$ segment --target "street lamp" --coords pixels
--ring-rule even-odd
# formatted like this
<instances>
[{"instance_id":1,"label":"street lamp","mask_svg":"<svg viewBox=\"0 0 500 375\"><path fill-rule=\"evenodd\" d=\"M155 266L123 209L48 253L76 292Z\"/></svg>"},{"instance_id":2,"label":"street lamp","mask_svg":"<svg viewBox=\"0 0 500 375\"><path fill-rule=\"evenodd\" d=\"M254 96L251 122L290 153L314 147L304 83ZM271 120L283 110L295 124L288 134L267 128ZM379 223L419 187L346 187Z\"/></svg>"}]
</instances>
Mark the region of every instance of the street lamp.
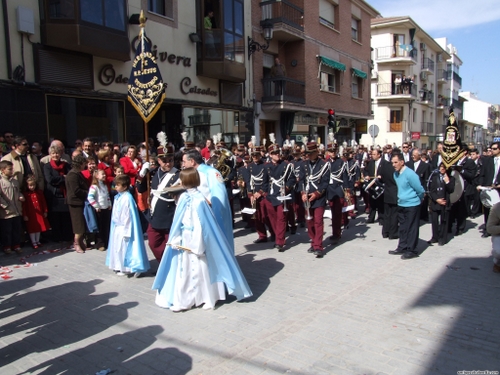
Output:
<instances>
[{"instance_id":1,"label":"street lamp","mask_svg":"<svg viewBox=\"0 0 500 375\"><path fill-rule=\"evenodd\" d=\"M269 43L270 41L273 37L273 24L267 20L265 20L262 25L263 31L263 36L266 42L266 44L262 44L262 45L255 41L250 37L248 37L248 58L249 60L251 56L254 52L262 50L267 50L269 47Z\"/></svg>"}]
</instances>

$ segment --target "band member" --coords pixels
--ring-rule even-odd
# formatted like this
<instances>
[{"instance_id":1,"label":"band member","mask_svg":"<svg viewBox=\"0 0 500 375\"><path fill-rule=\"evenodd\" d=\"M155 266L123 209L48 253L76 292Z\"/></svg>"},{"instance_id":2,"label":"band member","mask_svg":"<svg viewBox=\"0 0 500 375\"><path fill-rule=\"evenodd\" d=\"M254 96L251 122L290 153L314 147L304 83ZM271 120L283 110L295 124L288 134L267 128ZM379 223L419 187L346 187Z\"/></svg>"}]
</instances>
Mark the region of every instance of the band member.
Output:
<instances>
[{"instance_id":1,"label":"band member","mask_svg":"<svg viewBox=\"0 0 500 375\"><path fill-rule=\"evenodd\" d=\"M255 216L255 225L258 237L253 243L262 243L268 241L266 227L266 223L270 222L266 219L269 202L265 197L266 197L269 185L267 172L265 164L262 160L262 156L263 146L257 146L252 149L251 157L253 161L249 166L248 178L245 182L248 195L251 201L252 207L256 209ZM272 227L269 226L272 234L273 235Z\"/></svg>"},{"instance_id":2,"label":"band member","mask_svg":"<svg viewBox=\"0 0 500 375\"><path fill-rule=\"evenodd\" d=\"M293 194L294 195L293 204L293 212L295 219L297 225L298 223L301 227L305 227L305 212L304 205L302 201L302 196L300 187L299 182L303 177L305 173L305 163L301 156L301 149L297 145L293 151L293 159L291 163L294 167L294 174L296 182Z\"/></svg>"},{"instance_id":3,"label":"band member","mask_svg":"<svg viewBox=\"0 0 500 375\"><path fill-rule=\"evenodd\" d=\"M440 164L438 173L434 172L431 176L429 182L429 193L431 201L430 206L431 210L432 230L432 237L428 242L428 244L439 243L439 246L443 246L447 241L448 227L448 222L451 208L450 195L454 191L455 183L455 178L449 175L443 163Z\"/></svg>"},{"instance_id":4,"label":"band member","mask_svg":"<svg viewBox=\"0 0 500 375\"><path fill-rule=\"evenodd\" d=\"M331 141L327 146L329 171L329 182L327 190L327 196L328 204L331 210L332 218L332 234L329 238L336 243L340 240L342 231L342 208L344 205L344 186L348 186L347 164L342 159L337 156L337 145Z\"/></svg>"},{"instance_id":5,"label":"band member","mask_svg":"<svg viewBox=\"0 0 500 375\"><path fill-rule=\"evenodd\" d=\"M237 179L236 184L240 191L239 196L239 200L240 210L243 210L245 208L251 208L251 204L250 199L247 192L246 185L245 181L249 180L249 172L248 165L250 161L250 157L246 154L241 162L241 164L237 161ZM242 220L246 222L246 228L255 230L255 221L251 217L253 216L246 213L242 213Z\"/></svg>"},{"instance_id":6,"label":"band member","mask_svg":"<svg viewBox=\"0 0 500 375\"><path fill-rule=\"evenodd\" d=\"M387 161L382 157L382 153L380 149L373 149L371 152L372 157L364 171L364 180L369 183L374 179L381 179L381 173L382 167ZM370 209L368 218L366 223L374 223L376 214L378 211L378 220L380 225L383 225L384 221L384 194L380 195L376 200L370 193L369 198L369 203Z\"/></svg>"},{"instance_id":7,"label":"band member","mask_svg":"<svg viewBox=\"0 0 500 375\"><path fill-rule=\"evenodd\" d=\"M161 193L164 189L170 187L176 183L179 177L180 171L174 167L174 150L172 146L161 146L157 148L157 159L159 167L151 178L150 208L145 213L149 223L147 230L149 245L156 259L160 262L168 240L170 230L176 207L174 195L167 193ZM147 175L146 178L137 181L136 186L138 192L141 193L147 192Z\"/></svg>"},{"instance_id":8,"label":"band member","mask_svg":"<svg viewBox=\"0 0 500 375\"><path fill-rule=\"evenodd\" d=\"M344 154L345 158L348 177L348 182L347 186L344 186L345 190L345 201L344 206L351 205L356 206L356 198L354 192L355 188L357 185L361 175L360 172L360 167L356 160L353 157L353 151L351 148L347 148ZM356 217L354 209L346 213L349 217L354 218ZM348 226L348 220L345 221L345 226Z\"/></svg>"},{"instance_id":9,"label":"band member","mask_svg":"<svg viewBox=\"0 0 500 375\"><path fill-rule=\"evenodd\" d=\"M281 200L277 198L281 197L284 198L293 191L295 183L295 178L293 165L285 161L281 160L280 148L278 144L274 143L269 146L268 151L271 159L271 163L266 164L267 174L269 179L267 199L270 203L268 211L268 216L275 235L275 243L274 247L280 252L284 252L286 225L287 227L288 212L292 210L291 200Z\"/></svg>"},{"instance_id":10,"label":"band member","mask_svg":"<svg viewBox=\"0 0 500 375\"><path fill-rule=\"evenodd\" d=\"M305 164L305 173L304 177L301 181L302 201L304 202L306 209L308 232L309 236L312 241L312 245L307 251L313 253L319 258L323 258L323 243L322 245L324 226L323 218L326 199L326 192L329 180L328 165L325 161L318 158L318 147L316 142L308 142L305 147L305 151L309 160Z\"/></svg>"}]
</instances>

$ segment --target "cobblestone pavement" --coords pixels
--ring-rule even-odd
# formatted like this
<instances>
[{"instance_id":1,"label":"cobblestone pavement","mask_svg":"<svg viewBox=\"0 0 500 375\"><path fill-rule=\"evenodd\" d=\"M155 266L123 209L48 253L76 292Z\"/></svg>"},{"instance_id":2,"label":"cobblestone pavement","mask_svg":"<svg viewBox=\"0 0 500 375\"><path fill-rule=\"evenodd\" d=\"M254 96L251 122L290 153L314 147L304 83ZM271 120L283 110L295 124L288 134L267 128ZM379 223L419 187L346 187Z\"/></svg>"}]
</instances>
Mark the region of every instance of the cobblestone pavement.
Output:
<instances>
[{"instance_id":1,"label":"cobblestone pavement","mask_svg":"<svg viewBox=\"0 0 500 375\"><path fill-rule=\"evenodd\" d=\"M454 374L462 370L500 370L500 275L492 273L491 241L480 237L481 218L469 221L466 234L452 239L445 247L429 246L424 242L430 238L430 223L421 226L419 249L424 253L417 259L403 260L386 252L396 248L396 241L382 238L378 224L365 225L366 214L352 221L340 243L334 246L329 243L330 225L325 225L326 256L321 260L306 252L309 237L303 228L287 239L286 251L280 254L270 243L252 244L257 235L242 228L244 223L237 221L235 232L237 258L254 294L249 300L237 302L233 299L218 304L216 310L206 311L199 308L178 314L155 306L151 273L137 279L117 276L104 265L105 253L93 250L81 255L69 250L32 256L28 260L34 266L24 267L17 256L0 256L0 264L12 271L9 280L0 280L0 374L92 374L109 368L116 374L387 374L419 375ZM158 264L152 259L153 272ZM50 244L43 249L55 249Z\"/></svg>"}]
</instances>

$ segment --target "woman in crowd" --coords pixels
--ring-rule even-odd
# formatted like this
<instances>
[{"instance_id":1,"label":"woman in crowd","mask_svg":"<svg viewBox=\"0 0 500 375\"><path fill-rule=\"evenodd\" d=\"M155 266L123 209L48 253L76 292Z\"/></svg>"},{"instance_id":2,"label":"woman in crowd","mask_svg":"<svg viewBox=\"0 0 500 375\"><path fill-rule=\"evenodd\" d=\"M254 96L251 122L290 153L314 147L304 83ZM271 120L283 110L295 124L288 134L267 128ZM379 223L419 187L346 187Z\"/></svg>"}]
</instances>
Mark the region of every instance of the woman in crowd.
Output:
<instances>
[{"instance_id":1,"label":"woman in crowd","mask_svg":"<svg viewBox=\"0 0 500 375\"><path fill-rule=\"evenodd\" d=\"M105 183L108 188L109 192L115 177L113 167L111 156L111 149L106 150L101 148L97 155L99 162L97 167L99 170L103 170L106 176L106 180Z\"/></svg>"},{"instance_id":2,"label":"woman in crowd","mask_svg":"<svg viewBox=\"0 0 500 375\"><path fill-rule=\"evenodd\" d=\"M52 227L52 241L69 241L71 238L71 231L69 210L66 201L67 194L65 180L70 168L69 164L62 160L63 149L57 146L51 146L49 149L50 162L45 164L43 172L46 183L45 186L45 196L49 212L48 217Z\"/></svg>"},{"instance_id":3,"label":"woman in crowd","mask_svg":"<svg viewBox=\"0 0 500 375\"><path fill-rule=\"evenodd\" d=\"M135 186L135 181L140 170L142 165L137 158L137 150L135 146L132 145L128 146L126 155L120 159L120 163L124 169L124 173L130 177L131 182L131 186Z\"/></svg>"},{"instance_id":4,"label":"woman in crowd","mask_svg":"<svg viewBox=\"0 0 500 375\"><path fill-rule=\"evenodd\" d=\"M83 236L86 231L86 224L84 216L84 206L88 195L89 185L81 172L84 170L87 165L87 159L82 155L76 155L72 163L72 168L68 173L66 177L67 202L69 209L74 236L74 247L77 253L84 253L86 248L83 242Z\"/></svg>"}]
</instances>

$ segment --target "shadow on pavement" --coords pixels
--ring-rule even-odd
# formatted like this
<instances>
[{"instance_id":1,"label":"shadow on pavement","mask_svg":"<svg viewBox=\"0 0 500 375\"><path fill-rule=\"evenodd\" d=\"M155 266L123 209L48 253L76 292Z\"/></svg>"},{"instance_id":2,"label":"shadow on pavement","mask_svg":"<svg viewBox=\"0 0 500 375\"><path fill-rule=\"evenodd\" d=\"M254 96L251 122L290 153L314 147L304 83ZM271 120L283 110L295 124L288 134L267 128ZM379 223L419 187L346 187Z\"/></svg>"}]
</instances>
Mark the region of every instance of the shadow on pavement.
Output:
<instances>
[{"instance_id":1,"label":"shadow on pavement","mask_svg":"<svg viewBox=\"0 0 500 375\"><path fill-rule=\"evenodd\" d=\"M48 279L48 276L38 276L34 277L19 279L11 279L7 281L2 282L0 292L0 296L3 296L13 294L25 289L29 289L39 283L44 281ZM5 301L0 306L0 318L1 316L1 311L5 309L4 304L9 303ZM9 297L8 299L13 297Z\"/></svg>"},{"instance_id":2,"label":"shadow on pavement","mask_svg":"<svg viewBox=\"0 0 500 375\"><path fill-rule=\"evenodd\" d=\"M254 260L256 254L248 254L248 253L236 257L242 271L246 278L252 292L253 296L242 301L243 302L250 302L255 301L263 294L270 284L270 279L284 268L284 264L273 258L268 258L260 260ZM226 303L230 301L226 299Z\"/></svg>"},{"instance_id":3,"label":"shadow on pavement","mask_svg":"<svg viewBox=\"0 0 500 375\"><path fill-rule=\"evenodd\" d=\"M163 327L155 325L136 329L123 334L117 334L95 342L83 348L74 350L33 367L21 374L27 374L44 369L38 374L81 373L90 374L109 368L112 373L128 373L141 374L168 373L185 374L192 368L192 361L191 357L175 348L155 348L138 355L157 340L156 336L163 332Z\"/></svg>"},{"instance_id":4,"label":"shadow on pavement","mask_svg":"<svg viewBox=\"0 0 500 375\"><path fill-rule=\"evenodd\" d=\"M0 327L0 337L4 337L25 331L24 339L10 344L0 348L0 366L5 366L43 348L43 352L69 345L90 337L103 331L114 325L127 319L128 315L128 309L138 305L138 302L130 302L118 305L107 305L112 298L116 297L117 293L94 294L96 290L95 286L100 284L103 280L92 280L87 282L71 282L21 294L15 294L3 301L1 305L0 320L3 324ZM15 315L21 316L16 320L6 319Z\"/></svg>"},{"instance_id":5,"label":"shadow on pavement","mask_svg":"<svg viewBox=\"0 0 500 375\"><path fill-rule=\"evenodd\" d=\"M426 327L420 327L435 334L428 338L423 333L421 339L429 339L437 347L432 353L428 353L426 367L427 371L421 373L426 375L447 374L455 374L459 371L485 370L496 371L500 370L500 358L498 354L500 331L498 320L500 305L499 293L500 277L492 272L492 263L491 258L456 258L453 263L447 265L431 287L421 293L421 298L409 306L413 309L429 309L425 312L436 317L432 322L447 320L449 328L439 329L437 333ZM417 346L413 349L418 352Z\"/></svg>"}]
</instances>

